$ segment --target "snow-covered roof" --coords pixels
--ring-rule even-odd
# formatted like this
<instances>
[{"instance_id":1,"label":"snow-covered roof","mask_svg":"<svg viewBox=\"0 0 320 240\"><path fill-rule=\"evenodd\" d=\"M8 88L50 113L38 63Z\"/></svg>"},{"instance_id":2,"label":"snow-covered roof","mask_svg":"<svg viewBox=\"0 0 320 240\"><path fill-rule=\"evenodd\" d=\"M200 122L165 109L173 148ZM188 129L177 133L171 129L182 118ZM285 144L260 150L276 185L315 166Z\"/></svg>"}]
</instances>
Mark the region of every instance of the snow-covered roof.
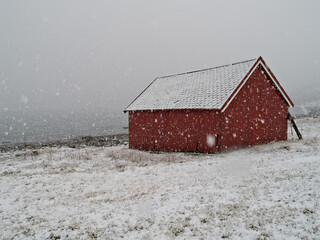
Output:
<instances>
[{"instance_id":1,"label":"snow-covered roof","mask_svg":"<svg viewBox=\"0 0 320 240\"><path fill-rule=\"evenodd\" d=\"M259 58L217 67L179 74L156 78L127 108L123 111L148 110L182 109L221 109L226 102L228 100L250 70Z\"/></svg>"}]
</instances>

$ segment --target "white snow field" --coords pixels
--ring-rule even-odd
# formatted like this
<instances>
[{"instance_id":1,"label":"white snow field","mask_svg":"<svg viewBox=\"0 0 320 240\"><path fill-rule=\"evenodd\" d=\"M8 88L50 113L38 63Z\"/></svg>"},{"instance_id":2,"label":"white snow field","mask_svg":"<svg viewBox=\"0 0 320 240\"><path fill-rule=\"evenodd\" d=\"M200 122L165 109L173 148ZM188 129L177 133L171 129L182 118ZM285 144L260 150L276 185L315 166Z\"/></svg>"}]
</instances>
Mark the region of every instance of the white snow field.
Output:
<instances>
[{"instance_id":1,"label":"white snow field","mask_svg":"<svg viewBox=\"0 0 320 240\"><path fill-rule=\"evenodd\" d=\"M69 148L47 148L1 153L0 158L0 239L169 239L320 239L320 119L299 119L297 123L304 137L301 141L292 138L289 130L289 140L221 154L160 153L160 154L131 150L127 146L73 149Z\"/></svg>"}]
</instances>

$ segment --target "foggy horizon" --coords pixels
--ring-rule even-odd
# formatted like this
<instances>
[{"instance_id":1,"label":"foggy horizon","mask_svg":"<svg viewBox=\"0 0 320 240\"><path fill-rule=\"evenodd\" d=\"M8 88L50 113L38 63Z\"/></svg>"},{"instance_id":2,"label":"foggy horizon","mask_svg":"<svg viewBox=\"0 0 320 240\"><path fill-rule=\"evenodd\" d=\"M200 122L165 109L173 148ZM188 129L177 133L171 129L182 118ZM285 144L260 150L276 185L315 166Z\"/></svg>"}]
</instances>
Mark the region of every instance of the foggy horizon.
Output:
<instances>
[{"instance_id":1,"label":"foggy horizon","mask_svg":"<svg viewBox=\"0 0 320 240\"><path fill-rule=\"evenodd\" d=\"M266 2L250 1L166 1L152 2L144 0L133 1L67 1L42 2L38 0L33 2L15 1L3 1L0 13L2 18L0 25L2 36L0 43L0 112L12 111L55 110L111 111L119 113L157 77L186 72L229 64L262 56L296 106L313 102L320 102L320 65L320 32L319 1L270 1Z\"/></svg>"}]
</instances>

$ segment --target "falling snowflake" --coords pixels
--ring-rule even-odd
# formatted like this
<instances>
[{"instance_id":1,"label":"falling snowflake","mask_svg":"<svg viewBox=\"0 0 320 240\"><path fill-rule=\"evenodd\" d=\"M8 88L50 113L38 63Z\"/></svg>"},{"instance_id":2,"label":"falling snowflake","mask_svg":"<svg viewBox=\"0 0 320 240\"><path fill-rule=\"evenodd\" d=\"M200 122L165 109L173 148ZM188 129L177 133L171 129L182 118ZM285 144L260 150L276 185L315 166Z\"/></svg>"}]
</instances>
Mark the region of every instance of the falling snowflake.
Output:
<instances>
[{"instance_id":1,"label":"falling snowflake","mask_svg":"<svg viewBox=\"0 0 320 240\"><path fill-rule=\"evenodd\" d=\"M29 100L27 99L29 98L24 95L21 95L21 101L25 104L27 104Z\"/></svg>"},{"instance_id":2,"label":"falling snowflake","mask_svg":"<svg viewBox=\"0 0 320 240\"><path fill-rule=\"evenodd\" d=\"M216 139L215 141L215 136L210 134L208 134L207 137L207 144L209 147L213 147L215 145Z\"/></svg>"}]
</instances>

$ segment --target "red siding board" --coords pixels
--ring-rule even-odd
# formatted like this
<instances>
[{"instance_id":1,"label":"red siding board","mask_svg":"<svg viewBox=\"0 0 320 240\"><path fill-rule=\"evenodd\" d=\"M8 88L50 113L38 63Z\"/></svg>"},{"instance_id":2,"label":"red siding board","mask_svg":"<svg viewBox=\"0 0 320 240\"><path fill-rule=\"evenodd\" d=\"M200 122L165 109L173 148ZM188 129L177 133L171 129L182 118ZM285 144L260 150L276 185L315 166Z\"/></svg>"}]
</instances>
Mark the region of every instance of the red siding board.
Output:
<instances>
[{"instance_id":1,"label":"red siding board","mask_svg":"<svg viewBox=\"0 0 320 240\"><path fill-rule=\"evenodd\" d=\"M133 112L129 112L129 147L132 148L144 150L152 150L154 147L154 142L153 138L154 132L153 116L151 112L145 111L131 111Z\"/></svg>"},{"instance_id":2,"label":"red siding board","mask_svg":"<svg viewBox=\"0 0 320 240\"><path fill-rule=\"evenodd\" d=\"M129 144L130 148L134 148L146 150L167 151L183 151L216 152L218 149L218 145L215 139L219 132L219 113L215 110L168 110L158 111L129 111ZM210 136L210 142L216 144L207 144L207 137Z\"/></svg>"}]
</instances>

